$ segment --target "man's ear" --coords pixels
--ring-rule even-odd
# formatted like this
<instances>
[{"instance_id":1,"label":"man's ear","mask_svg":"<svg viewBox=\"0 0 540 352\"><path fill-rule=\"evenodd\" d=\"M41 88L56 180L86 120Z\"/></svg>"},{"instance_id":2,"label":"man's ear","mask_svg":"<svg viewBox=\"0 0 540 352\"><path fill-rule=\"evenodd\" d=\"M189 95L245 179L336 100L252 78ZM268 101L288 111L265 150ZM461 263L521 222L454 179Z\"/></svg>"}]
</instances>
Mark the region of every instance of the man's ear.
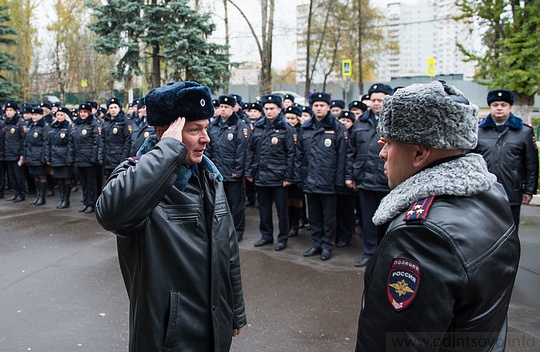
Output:
<instances>
[{"instance_id":1,"label":"man's ear","mask_svg":"<svg viewBox=\"0 0 540 352\"><path fill-rule=\"evenodd\" d=\"M415 148L415 157L413 162L413 166L418 169L422 169L431 163L430 157L431 155L431 148L424 146L416 145Z\"/></svg>"}]
</instances>

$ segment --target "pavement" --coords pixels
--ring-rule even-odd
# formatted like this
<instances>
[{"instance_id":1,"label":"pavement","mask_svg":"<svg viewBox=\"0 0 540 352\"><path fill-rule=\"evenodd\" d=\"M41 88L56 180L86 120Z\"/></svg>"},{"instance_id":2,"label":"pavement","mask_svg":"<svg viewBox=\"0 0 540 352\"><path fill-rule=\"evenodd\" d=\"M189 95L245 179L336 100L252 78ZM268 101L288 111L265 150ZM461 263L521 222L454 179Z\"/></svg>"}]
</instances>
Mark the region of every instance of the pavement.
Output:
<instances>
[{"instance_id":1,"label":"pavement","mask_svg":"<svg viewBox=\"0 0 540 352\"><path fill-rule=\"evenodd\" d=\"M29 206L27 201L15 204L0 200L0 352L34 351L51 352L94 351L106 352L127 351L128 337L128 300L119 269L114 236L102 229L95 219L95 215L78 213L80 192L72 193L72 207L64 210L55 209L58 196L47 198L47 204L39 207ZM334 249L332 260L322 262L318 256L305 258L301 255L311 245L308 230L303 228L298 237L290 239L287 249L278 253L270 246L256 248L252 245L258 238L258 208L252 207L246 211L246 235L240 245L245 301L249 323L233 341L232 352L282 351L354 351L364 271L353 266L361 255L360 237L355 235L349 247ZM540 351L540 309L536 299L540 288L540 206L523 206L520 228L522 255L509 313L509 329L507 351Z\"/></svg>"}]
</instances>

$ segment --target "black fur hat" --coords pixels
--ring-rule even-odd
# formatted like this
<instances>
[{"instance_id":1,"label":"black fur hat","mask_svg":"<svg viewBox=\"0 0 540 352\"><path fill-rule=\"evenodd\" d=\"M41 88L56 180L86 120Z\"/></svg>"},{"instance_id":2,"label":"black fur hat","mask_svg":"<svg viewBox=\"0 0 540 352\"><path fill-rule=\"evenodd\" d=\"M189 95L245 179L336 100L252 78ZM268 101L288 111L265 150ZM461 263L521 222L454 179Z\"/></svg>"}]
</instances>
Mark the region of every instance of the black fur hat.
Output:
<instances>
[{"instance_id":1,"label":"black fur hat","mask_svg":"<svg viewBox=\"0 0 540 352\"><path fill-rule=\"evenodd\" d=\"M354 101L350 103L349 103L348 107L350 111L351 110L354 108L357 108L362 110L364 112L368 110L367 105L359 101Z\"/></svg>"},{"instance_id":2,"label":"black fur hat","mask_svg":"<svg viewBox=\"0 0 540 352\"><path fill-rule=\"evenodd\" d=\"M373 93L377 93L377 92L386 94L387 95L392 95L394 92L393 88L391 86L381 83L376 83L371 86L368 91L368 94L370 98Z\"/></svg>"},{"instance_id":3,"label":"black fur hat","mask_svg":"<svg viewBox=\"0 0 540 352\"><path fill-rule=\"evenodd\" d=\"M333 107L338 107L342 109L345 109L345 101L343 100L332 100L330 104L332 108Z\"/></svg>"},{"instance_id":4,"label":"black fur hat","mask_svg":"<svg viewBox=\"0 0 540 352\"><path fill-rule=\"evenodd\" d=\"M512 91L504 89L496 89L498 90L493 90L488 92L487 99L488 107L493 102L497 101L501 101L506 102L513 106L514 102L514 94Z\"/></svg>"},{"instance_id":5,"label":"black fur hat","mask_svg":"<svg viewBox=\"0 0 540 352\"><path fill-rule=\"evenodd\" d=\"M118 105L122 110L122 102L117 98L114 97L109 99L106 102L107 110L111 104L115 104Z\"/></svg>"},{"instance_id":6,"label":"black fur hat","mask_svg":"<svg viewBox=\"0 0 540 352\"><path fill-rule=\"evenodd\" d=\"M261 103L263 106L268 103L272 103L276 105L281 108L282 106L282 99L279 95L271 94L266 94L261 97Z\"/></svg>"},{"instance_id":7,"label":"black fur hat","mask_svg":"<svg viewBox=\"0 0 540 352\"><path fill-rule=\"evenodd\" d=\"M356 120L355 114L349 111L343 111L339 113L338 119L345 118L350 120L354 123Z\"/></svg>"},{"instance_id":8,"label":"black fur hat","mask_svg":"<svg viewBox=\"0 0 540 352\"><path fill-rule=\"evenodd\" d=\"M232 95L220 95L218 99L220 105L222 104L229 105L233 107L235 107L237 102L235 97Z\"/></svg>"},{"instance_id":9,"label":"black fur hat","mask_svg":"<svg viewBox=\"0 0 540 352\"><path fill-rule=\"evenodd\" d=\"M290 106L286 108L286 113L291 113L296 115L300 117L302 116L302 110L300 106Z\"/></svg>"},{"instance_id":10,"label":"black fur hat","mask_svg":"<svg viewBox=\"0 0 540 352\"><path fill-rule=\"evenodd\" d=\"M249 103L249 107L248 105L247 110L251 110L254 109L260 111L258 112L263 112L263 107L260 102L256 102L252 103Z\"/></svg>"},{"instance_id":11,"label":"black fur hat","mask_svg":"<svg viewBox=\"0 0 540 352\"><path fill-rule=\"evenodd\" d=\"M309 102L311 106L314 102L320 101L325 102L330 105L331 101L331 99L330 94L329 94L325 92L313 92L309 98Z\"/></svg>"},{"instance_id":12,"label":"black fur hat","mask_svg":"<svg viewBox=\"0 0 540 352\"><path fill-rule=\"evenodd\" d=\"M169 125L179 117L185 117L187 121L191 121L209 119L214 115L214 108L212 102L211 93L209 88L200 84L195 82L186 81L184 82L171 82L164 86L152 89L144 98L147 106L147 117L149 125L156 126L164 126Z\"/></svg>"}]
</instances>

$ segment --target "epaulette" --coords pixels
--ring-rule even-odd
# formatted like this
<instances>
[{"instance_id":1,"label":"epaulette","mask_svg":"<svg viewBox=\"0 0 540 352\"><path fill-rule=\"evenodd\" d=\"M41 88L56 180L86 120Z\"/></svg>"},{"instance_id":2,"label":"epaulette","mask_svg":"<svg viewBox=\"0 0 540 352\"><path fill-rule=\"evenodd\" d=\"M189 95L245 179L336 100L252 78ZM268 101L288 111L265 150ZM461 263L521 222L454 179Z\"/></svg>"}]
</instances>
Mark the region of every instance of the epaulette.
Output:
<instances>
[{"instance_id":1,"label":"epaulette","mask_svg":"<svg viewBox=\"0 0 540 352\"><path fill-rule=\"evenodd\" d=\"M134 165L135 165L140 161L138 160L142 157L140 156L131 156L133 157L128 157L124 160L127 160L129 164Z\"/></svg>"},{"instance_id":2,"label":"epaulette","mask_svg":"<svg viewBox=\"0 0 540 352\"><path fill-rule=\"evenodd\" d=\"M528 127L532 129L535 127L533 125L529 123L524 121L523 124L523 125Z\"/></svg>"},{"instance_id":3,"label":"epaulette","mask_svg":"<svg viewBox=\"0 0 540 352\"><path fill-rule=\"evenodd\" d=\"M426 219L427 215L435 197L434 196L430 196L426 198L415 202L410 206L404 217L403 221L407 222L412 221L422 221Z\"/></svg>"}]
</instances>

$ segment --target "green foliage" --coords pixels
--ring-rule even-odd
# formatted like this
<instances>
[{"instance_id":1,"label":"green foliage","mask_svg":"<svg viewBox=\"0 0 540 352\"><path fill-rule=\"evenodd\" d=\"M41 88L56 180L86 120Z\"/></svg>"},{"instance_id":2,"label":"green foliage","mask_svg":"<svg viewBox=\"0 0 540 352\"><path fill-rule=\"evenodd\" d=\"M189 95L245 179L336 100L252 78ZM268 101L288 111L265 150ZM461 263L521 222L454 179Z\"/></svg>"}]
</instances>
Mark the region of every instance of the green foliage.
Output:
<instances>
[{"instance_id":1,"label":"green foliage","mask_svg":"<svg viewBox=\"0 0 540 352\"><path fill-rule=\"evenodd\" d=\"M0 50L0 101L4 101L10 99L15 99L15 93L20 87L19 85L6 78L4 73L16 71L18 68L14 63L15 57L9 54L4 50ZM16 41L11 37L18 33L10 26L5 23L10 22L10 17L7 13L9 6L0 6L0 48L7 48L5 47L16 45Z\"/></svg>"},{"instance_id":2,"label":"green foliage","mask_svg":"<svg viewBox=\"0 0 540 352\"><path fill-rule=\"evenodd\" d=\"M131 74L144 75L143 64L154 61L159 69L158 75L168 80L193 80L209 86L213 91L223 88L229 76L230 57L226 52L227 46L208 42L208 38L215 29L215 25L211 23L209 14L200 14L191 8L188 0L167 0L161 1L127 0L123 1L109 0L104 5L96 4L88 4L93 10L93 16L97 20L88 27L99 36L94 45L96 51L108 54L123 53L113 73L117 80Z\"/></svg>"},{"instance_id":3,"label":"green foliage","mask_svg":"<svg viewBox=\"0 0 540 352\"><path fill-rule=\"evenodd\" d=\"M492 89L503 87L510 89L519 94L530 96L540 93L540 61L538 53L538 43L540 43L540 1L480 0L473 1L460 0L456 2L463 14L455 18L468 22L472 31L474 20L486 29L483 39L483 43L487 48L486 52L470 52L464 46L460 46L461 51L466 55L468 61L473 61L477 63L477 72L474 77L480 82L487 85Z\"/></svg>"}]
</instances>

